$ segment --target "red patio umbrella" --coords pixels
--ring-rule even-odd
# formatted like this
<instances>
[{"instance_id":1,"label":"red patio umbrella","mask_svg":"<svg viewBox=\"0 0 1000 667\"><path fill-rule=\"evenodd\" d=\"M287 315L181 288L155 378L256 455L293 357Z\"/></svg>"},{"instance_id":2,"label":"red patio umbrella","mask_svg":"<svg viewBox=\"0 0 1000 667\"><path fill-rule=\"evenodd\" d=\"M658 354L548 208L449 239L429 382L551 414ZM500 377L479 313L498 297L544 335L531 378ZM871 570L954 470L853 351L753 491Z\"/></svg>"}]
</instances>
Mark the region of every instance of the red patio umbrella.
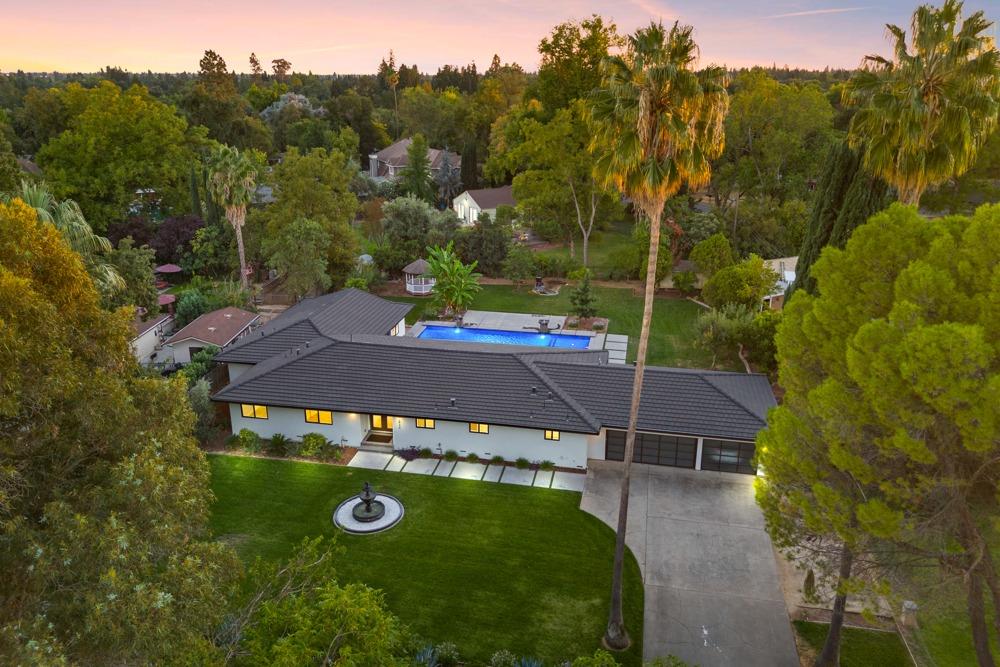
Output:
<instances>
[{"instance_id":1,"label":"red patio umbrella","mask_svg":"<svg viewBox=\"0 0 1000 667\"><path fill-rule=\"evenodd\" d=\"M154 271L157 273L169 274L182 272L183 270L181 267L175 264L166 264L155 267Z\"/></svg>"},{"instance_id":2,"label":"red patio umbrella","mask_svg":"<svg viewBox=\"0 0 1000 667\"><path fill-rule=\"evenodd\" d=\"M177 299L176 295L172 294L165 293L158 295L158 304L161 308L167 305L169 314L173 314L174 310L173 304L175 303Z\"/></svg>"}]
</instances>

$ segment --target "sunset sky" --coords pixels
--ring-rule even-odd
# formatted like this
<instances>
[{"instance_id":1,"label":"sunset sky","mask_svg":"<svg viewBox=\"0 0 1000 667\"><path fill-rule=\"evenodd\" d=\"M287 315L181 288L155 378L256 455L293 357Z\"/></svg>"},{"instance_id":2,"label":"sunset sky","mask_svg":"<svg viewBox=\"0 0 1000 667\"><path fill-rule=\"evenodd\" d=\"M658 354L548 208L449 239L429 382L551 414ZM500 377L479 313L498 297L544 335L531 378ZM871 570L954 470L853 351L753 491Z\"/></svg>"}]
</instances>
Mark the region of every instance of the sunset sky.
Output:
<instances>
[{"instance_id":1,"label":"sunset sky","mask_svg":"<svg viewBox=\"0 0 1000 667\"><path fill-rule=\"evenodd\" d=\"M625 0L617 2L592 0L486 0L435 2L416 0L335 1L213 0L158 2L146 0L36 0L30 3L0 0L4 38L0 46L0 71L95 71L108 64L134 71L196 71L201 52L210 48L220 53L234 70L246 71L248 54L255 50L263 64L281 56L291 61L296 71L352 73L374 72L380 59L393 47L399 63L417 64L422 72L433 72L442 64L465 64L473 60L485 70L494 52L533 71L538 65L537 43L556 23L597 13L615 20L622 31L630 31L654 18L694 24L704 61L736 66L772 64L809 67L856 67L863 55L874 51L888 55L883 29L886 22L906 25L918 0L843 1L823 0ZM992 20L1000 19L1000 0L966 1L966 14L984 8Z\"/></svg>"}]
</instances>

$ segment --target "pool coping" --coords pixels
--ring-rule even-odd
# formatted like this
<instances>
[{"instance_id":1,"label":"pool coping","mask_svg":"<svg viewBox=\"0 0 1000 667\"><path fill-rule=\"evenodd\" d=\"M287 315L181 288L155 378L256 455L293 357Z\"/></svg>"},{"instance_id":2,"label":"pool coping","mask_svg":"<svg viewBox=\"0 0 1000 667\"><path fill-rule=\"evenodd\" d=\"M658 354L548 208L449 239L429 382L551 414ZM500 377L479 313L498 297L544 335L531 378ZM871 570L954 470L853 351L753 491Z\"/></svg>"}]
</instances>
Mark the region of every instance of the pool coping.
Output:
<instances>
[{"instance_id":1,"label":"pool coping","mask_svg":"<svg viewBox=\"0 0 1000 667\"><path fill-rule=\"evenodd\" d=\"M539 319L547 318L552 326L564 327L567 316L538 314L512 313L501 311L488 311L468 310L463 318L464 322L472 328L521 333L525 331L524 327L537 325ZM605 349L606 332L596 332L591 330L569 329L560 328L556 331L548 332L552 335L569 335L589 337L588 351L599 351ZM406 335L417 338L427 326L455 327L455 321L423 320L417 322L407 330ZM521 327L514 325L515 320ZM585 349L583 348L564 348L568 349Z\"/></svg>"}]
</instances>

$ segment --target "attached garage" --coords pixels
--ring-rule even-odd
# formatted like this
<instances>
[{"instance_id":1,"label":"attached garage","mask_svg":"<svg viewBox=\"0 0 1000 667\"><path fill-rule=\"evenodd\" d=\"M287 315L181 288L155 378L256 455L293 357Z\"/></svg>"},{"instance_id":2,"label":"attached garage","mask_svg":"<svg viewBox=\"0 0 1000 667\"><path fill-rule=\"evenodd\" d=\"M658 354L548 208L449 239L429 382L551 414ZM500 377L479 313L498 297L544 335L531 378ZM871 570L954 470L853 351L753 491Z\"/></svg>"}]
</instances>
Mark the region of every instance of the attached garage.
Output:
<instances>
[{"instance_id":1,"label":"attached garage","mask_svg":"<svg viewBox=\"0 0 1000 667\"><path fill-rule=\"evenodd\" d=\"M751 463L755 450L755 443L706 439L702 440L701 466L698 466L698 438L638 432L636 438L633 462L655 465L747 474L756 474L756 469ZM626 432L622 430L609 430L606 435L605 460L624 461Z\"/></svg>"},{"instance_id":2,"label":"attached garage","mask_svg":"<svg viewBox=\"0 0 1000 667\"><path fill-rule=\"evenodd\" d=\"M697 439L677 436L637 432L633 462L694 469L696 465L697 451ZM607 430L605 459L623 461L624 457L626 432L621 430Z\"/></svg>"}]
</instances>

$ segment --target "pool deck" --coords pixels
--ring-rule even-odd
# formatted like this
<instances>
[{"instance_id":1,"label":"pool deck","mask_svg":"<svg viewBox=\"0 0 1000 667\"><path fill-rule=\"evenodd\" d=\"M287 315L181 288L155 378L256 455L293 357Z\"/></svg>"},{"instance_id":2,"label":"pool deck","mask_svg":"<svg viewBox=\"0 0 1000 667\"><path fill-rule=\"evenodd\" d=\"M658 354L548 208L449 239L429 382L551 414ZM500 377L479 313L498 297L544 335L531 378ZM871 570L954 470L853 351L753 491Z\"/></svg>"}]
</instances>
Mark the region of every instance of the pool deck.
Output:
<instances>
[{"instance_id":1,"label":"pool deck","mask_svg":"<svg viewBox=\"0 0 1000 667\"><path fill-rule=\"evenodd\" d=\"M563 329L567 316L468 310L463 319L463 327L520 332L536 327L540 319L549 319L549 327L558 327L559 331L549 332L554 335L565 334L591 337L587 350L608 350L610 363L625 364L628 345L628 336L619 334L608 334L587 330ZM421 321L414 324L406 334L417 338L426 326L441 326L454 327L454 321Z\"/></svg>"},{"instance_id":2,"label":"pool deck","mask_svg":"<svg viewBox=\"0 0 1000 667\"><path fill-rule=\"evenodd\" d=\"M539 319L548 319L550 327L559 329L548 333L555 335L564 334L589 337L588 350L605 350L605 334L586 330L569 329L564 331L563 327L567 318L563 316L551 316L547 315L468 310L463 319L463 328L478 329L489 329L516 332L524 332L538 326ZM456 323L448 321L422 321L414 324L407 333L412 337L419 337L424 328L428 326L438 326L453 327Z\"/></svg>"}]
</instances>

